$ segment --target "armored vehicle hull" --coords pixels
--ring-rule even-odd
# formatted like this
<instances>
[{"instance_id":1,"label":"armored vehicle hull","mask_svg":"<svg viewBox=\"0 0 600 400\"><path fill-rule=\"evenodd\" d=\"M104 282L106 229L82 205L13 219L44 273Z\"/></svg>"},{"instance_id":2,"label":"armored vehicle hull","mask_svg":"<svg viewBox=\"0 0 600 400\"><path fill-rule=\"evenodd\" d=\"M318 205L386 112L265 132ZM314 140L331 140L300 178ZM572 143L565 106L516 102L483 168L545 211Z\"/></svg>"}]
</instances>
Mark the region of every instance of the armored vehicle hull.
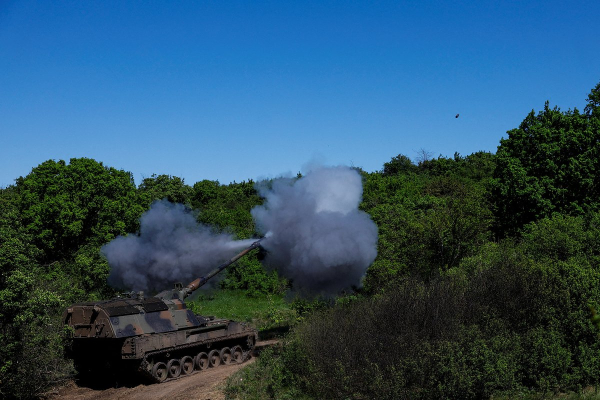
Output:
<instances>
[{"instance_id":1,"label":"armored vehicle hull","mask_svg":"<svg viewBox=\"0 0 600 400\"><path fill-rule=\"evenodd\" d=\"M183 299L217 273L254 248L259 247L256 241L252 246L220 266L205 278L200 278L185 287L178 285L172 290L167 290L153 297L145 298L142 292L127 297L101 301L75 304L68 308L63 315L64 322L72 328L72 337L68 352L80 374L90 376L107 373L126 374L138 373L160 382L211 367L232 363L241 363L250 356L257 339L257 331L239 322L196 315L186 307Z\"/></svg>"}]
</instances>

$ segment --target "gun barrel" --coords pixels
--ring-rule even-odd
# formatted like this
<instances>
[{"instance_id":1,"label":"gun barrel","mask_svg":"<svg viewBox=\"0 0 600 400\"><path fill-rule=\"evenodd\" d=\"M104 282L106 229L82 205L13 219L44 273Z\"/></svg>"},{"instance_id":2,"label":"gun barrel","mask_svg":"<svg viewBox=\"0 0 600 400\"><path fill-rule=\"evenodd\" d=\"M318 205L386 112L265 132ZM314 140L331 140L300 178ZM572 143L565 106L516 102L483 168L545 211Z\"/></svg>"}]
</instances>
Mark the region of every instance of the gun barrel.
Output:
<instances>
[{"instance_id":1,"label":"gun barrel","mask_svg":"<svg viewBox=\"0 0 600 400\"><path fill-rule=\"evenodd\" d=\"M204 285L207 281L220 272L236 261L240 258L244 256L252 250L260 246L260 242L265 238L261 238L253 243L248 247L236 255L213 270L209 272L206 276L198 278L186 286L186 291L188 295L200 287Z\"/></svg>"}]
</instances>

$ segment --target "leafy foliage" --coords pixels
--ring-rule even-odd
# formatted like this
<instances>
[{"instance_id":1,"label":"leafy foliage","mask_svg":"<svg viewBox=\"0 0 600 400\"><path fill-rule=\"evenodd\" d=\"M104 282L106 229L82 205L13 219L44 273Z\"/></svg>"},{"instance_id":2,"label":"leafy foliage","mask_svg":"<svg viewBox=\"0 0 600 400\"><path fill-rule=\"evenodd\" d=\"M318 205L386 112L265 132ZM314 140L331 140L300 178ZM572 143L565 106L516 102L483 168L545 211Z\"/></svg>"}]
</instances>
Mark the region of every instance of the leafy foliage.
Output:
<instances>
[{"instance_id":1,"label":"leafy foliage","mask_svg":"<svg viewBox=\"0 0 600 400\"><path fill-rule=\"evenodd\" d=\"M249 400L263 400L267 399L290 400L309 400L314 398L302 392L296 387L293 376L289 374L281 357L285 357L289 355L289 351L281 354L281 349L276 347L267 349L261 353L261 355L257 362L250 368L243 368L229 378L225 393L227 398L231 398Z\"/></svg>"},{"instance_id":2,"label":"leafy foliage","mask_svg":"<svg viewBox=\"0 0 600 400\"><path fill-rule=\"evenodd\" d=\"M498 228L501 234L513 234L518 231L526 224L551 215L556 212L571 215L582 215L592 210L597 210L600 191L600 115L596 112L598 105L599 87L597 86L589 96L585 114L581 114L577 109L562 112L556 107L551 109L547 101L543 110L536 115L532 110L517 129L509 130L507 139L502 139L496 157L497 166L495 176L494 196L497 206Z\"/></svg>"},{"instance_id":3,"label":"leafy foliage","mask_svg":"<svg viewBox=\"0 0 600 400\"><path fill-rule=\"evenodd\" d=\"M252 237L256 232L254 223L250 211L253 207L262 204L262 200L259 196L255 188L255 183L251 180L239 183L233 183L229 185L221 185L216 181L211 181L205 180L194 184L191 204L193 209L199 210L199 218L200 222L216 227L221 230L231 230L237 237L244 238Z\"/></svg>"},{"instance_id":4,"label":"leafy foliage","mask_svg":"<svg viewBox=\"0 0 600 400\"><path fill-rule=\"evenodd\" d=\"M63 161L47 161L34 168L30 174L17 180L16 187L20 195L20 211L27 231L33 235L37 246L44 251L44 259L50 262L69 257L81 247L89 243L101 245L120 235L136 231L139 217L144 209L138 202L136 189L130 173L106 167L91 159L83 158L77 159L73 158L68 165Z\"/></svg>"},{"instance_id":5,"label":"leafy foliage","mask_svg":"<svg viewBox=\"0 0 600 400\"><path fill-rule=\"evenodd\" d=\"M421 175L411 173L406 175L388 176L373 174L366 177L364 199L362 208L369 213L378 226L379 232L378 257L368 271L365 285L369 291L384 287L389 283L394 281L394 277L416 274L428 279L443 270L456 266L462 258L472 254L476 248L487 240L492 222L492 214L488 199L488 190L481 177L472 180L470 169L452 165L466 162L462 159L458 157L454 160L440 160L428 161L432 167L435 163L444 164L445 168L431 167ZM460 171L465 175L458 175L447 171Z\"/></svg>"},{"instance_id":6,"label":"leafy foliage","mask_svg":"<svg viewBox=\"0 0 600 400\"><path fill-rule=\"evenodd\" d=\"M284 394L294 389L312 398L344 399L348 398L415 399L443 398L452 399L488 398L495 393L514 393L533 389L542 392L566 391L599 383L600 346L595 329L588 317L586 304L600 300L600 266L597 262L597 252L588 248L564 246L564 238L539 242L539 238L551 230L565 229L565 219L559 218L528 227L529 236L520 245L510 241L484 247L478 254L464 259L461 265L428 282L408 277L377 296L346 303L315 314L295 329L276 361L279 372L276 384ZM565 237L588 236L589 230L581 218L568 221ZM552 250L558 248L564 256L564 261L553 261ZM596 249L599 242L597 237L590 242ZM550 254L540 261L539 254Z\"/></svg>"},{"instance_id":7,"label":"leafy foliage","mask_svg":"<svg viewBox=\"0 0 600 400\"><path fill-rule=\"evenodd\" d=\"M597 117L600 109L600 83L598 83L591 91L586 100L587 104L584 110L586 114L591 117Z\"/></svg>"},{"instance_id":8,"label":"leafy foliage","mask_svg":"<svg viewBox=\"0 0 600 400\"><path fill-rule=\"evenodd\" d=\"M0 192L0 394L2 398L19 397L32 397L51 384L63 378L70 372L69 365L63 358L62 327L58 318L65 304L60 296L54 289L56 282L45 281L44 268L35 262L40 253L33 243L33 237L27 233L20 220L17 207L19 198L13 186Z\"/></svg>"},{"instance_id":9,"label":"leafy foliage","mask_svg":"<svg viewBox=\"0 0 600 400\"><path fill-rule=\"evenodd\" d=\"M190 206L199 211L198 220L203 223L214 227L220 230L232 233L239 238L250 238L255 236L256 232L254 221L250 212L253 207L263 203L256 190L253 180L221 186L218 181L203 180L193 185L193 192ZM259 260L260 255L243 258L228 268L226 277L221 283L221 288L237 290L241 289L246 290L249 296L255 297L267 294L279 293L286 288L286 282L279 277L275 271L266 272Z\"/></svg>"},{"instance_id":10,"label":"leafy foliage","mask_svg":"<svg viewBox=\"0 0 600 400\"><path fill-rule=\"evenodd\" d=\"M420 171L431 176L458 176L478 182L486 183L492 176L496 167L495 160L495 155L488 152L480 151L464 157L457 153L455 153L453 158L447 158L441 157L434 159L424 161L419 164Z\"/></svg>"},{"instance_id":11,"label":"leafy foliage","mask_svg":"<svg viewBox=\"0 0 600 400\"><path fill-rule=\"evenodd\" d=\"M247 257L239 260L228 268L226 278L221 281L221 288L235 290L244 289L249 297L259 297L266 294L278 294L283 292L286 286L286 281L279 278L276 271L266 272L257 258L251 257Z\"/></svg>"},{"instance_id":12,"label":"leafy foliage","mask_svg":"<svg viewBox=\"0 0 600 400\"><path fill-rule=\"evenodd\" d=\"M184 180L178 177L174 177L167 175L153 175L149 178L145 178L138 187L138 191L146 208L147 208L155 201L165 199L173 203L189 204L192 196L192 188L184 184Z\"/></svg>"},{"instance_id":13,"label":"leafy foliage","mask_svg":"<svg viewBox=\"0 0 600 400\"><path fill-rule=\"evenodd\" d=\"M398 156L394 157L388 162L384 163L383 170L383 175L388 176L400 174L407 174L411 172L417 172L417 167L412 162L409 157L399 154Z\"/></svg>"}]
</instances>

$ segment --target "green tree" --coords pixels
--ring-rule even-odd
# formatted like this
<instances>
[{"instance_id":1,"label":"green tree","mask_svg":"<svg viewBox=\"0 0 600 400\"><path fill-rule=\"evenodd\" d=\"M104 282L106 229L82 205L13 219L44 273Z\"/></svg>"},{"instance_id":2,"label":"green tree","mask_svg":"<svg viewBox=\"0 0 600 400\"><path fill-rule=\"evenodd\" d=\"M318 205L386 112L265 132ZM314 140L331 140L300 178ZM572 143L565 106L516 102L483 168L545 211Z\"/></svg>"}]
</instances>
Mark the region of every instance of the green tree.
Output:
<instances>
[{"instance_id":1,"label":"green tree","mask_svg":"<svg viewBox=\"0 0 600 400\"><path fill-rule=\"evenodd\" d=\"M581 215L588 211L598 209L598 198L600 194L600 116L597 111L599 94L598 85L589 96L585 114L581 114L577 109L561 112L559 108L550 108L547 101L543 110L536 115L533 110L518 127L508 132L508 138L502 139L496 155L497 168L495 172L494 193L499 232L504 235L517 232L526 224L551 215L555 212L573 215Z\"/></svg>"},{"instance_id":2,"label":"green tree","mask_svg":"<svg viewBox=\"0 0 600 400\"><path fill-rule=\"evenodd\" d=\"M58 317L65 304L56 289L59 278L47 273L47 269L36 262L40 252L33 243L33 237L22 225L18 208L19 196L14 187L0 189L0 398L30 398L44 390L50 384L66 377L70 371L70 367L63 357L63 329Z\"/></svg>"},{"instance_id":3,"label":"green tree","mask_svg":"<svg viewBox=\"0 0 600 400\"><path fill-rule=\"evenodd\" d=\"M388 162L384 163L383 170L383 175L386 176L400 174L405 174L417 171L417 166L411 161L409 157L399 154L398 156L394 157Z\"/></svg>"},{"instance_id":4,"label":"green tree","mask_svg":"<svg viewBox=\"0 0 600 400\"><path fill-rule=\"evenodd\" d=\"M365 194L362 209L369 213L379 228L378 256L367 272L365 286L371 291L384 287L407 275L415 274L429 279L439 271L454 267L466 256L473 254L479 246L488 239L492 216L487 199L487 190L483 184L450 173L439 176L422 175L386 176L379 174L369 174L365 183Z\"/></svg>"},{"instance_id":5,"label":"green tree","mask_svg":"<svg viewBox=\"0 0 600 400\"><path fill-rule=\"evenodd\" d=\"M157 200L167 199L169 201L173 203L190 204L193 189L189 186L185 184L183 179L178 177L174 177L167 175L152 175L152 177L144 179L139 186L138 189L144 204L149 207L151 203Z\"/></svg>"},{"instance_id":6,"label":"green tree","mask_svg":"<svg viewBox=\"0 0 600 400\"><path fill-rule=\"evenodd\" d=\"M488 240L490 227L492 222L492 213L486 198L486 191L484 187L470 181L450 176L434 179L429 182L426 188L426 194L433 196L430 209L425 211L424 222L426 227L424 240L430 254L428 260L431 266L444 270L458 266L459 262L466 256L474 253L476 249Z\"/></svg>"},{"instance_id":7,"label":"green tree","mask_svg":"<svg viewBox=\"0 0 600 400\"><path fill-rule=\"evenodd\" d=\"M210 204L216 201L219 197L224 189L218 181L203 180L198 182L193 185L192 204L195 209L203 209L207 208Z\"/></svg>"},{"instance_id":8,"label":"green tree","mask_svg":"<svg viewBox=\"0 0 600 400\"><path fill-rule=\"evenodd\" d=\"M427 174L431 176L455 176L472 180L486 182L493 177L495 166L495 155L488 152L480 151L464 157L457 153L455 153L453 158L438 157L437 159L432 159L419 163L419 172Z\"/></svg>"},{"instance_id":9,"label":"green tree","mask_svg":"<svg viewBox=\"0 0 600 400\"><path fill-rule=\"evenodd\" d=\"M239 239L254 237L256 231L254 221L250 212L253 207L262 204L262 200L259 195L252 180L226 185L220 185L218 181L203 180L194 184L191 204L194 209L199 210L198 220L203 223L215 227L219 230L232 233ZM221 287L227 289L243 289L250 296L255 296L281 292L285 287L285 281L280 278L275 271L267 273L258 258L260 254L254 253L249 257L245 257L229 267L225 279L221 281Z\"/></svg>"},{"instance_id":10,"label":"green tree","mask_svg":"<svg viewBox=\"0 0 600 400\"><path fill-rule=\"evenodd\" d=\"M27 231L32 234L38 247L44 251L44 262L51 262L69 257L84 245L92 243L98 246L111 240L117 236L136 231L138 219L144 209L139 203L134 183L130 173L105 166L101 163L87 158L73 158L68 165L63 161L47 161L34 168L29 175L17 179L16 188L20 195L20 208Z\"/></svg>"},{"instance_id":11,"label":"green tree","mask_svg":"<svg viewBox=\"0 0 600 400\"><path fill-rule=\"evenodd\" d=\"M200 211L198 218L200 222L216 227L221 230L230 230L239 238L247 238L252 237L255 233L255 226L250 211L254 206L262 204L262 200L255 188L255 183L251 180L238 183L232 183L228 185L220 185L218 181L204 180L194 184L191 204L193 208Z\"/></svg>"},{"instance_id":12,"label":"green tree","mask_svg":"<svg viewBox=\"0 0 600 400\"><path fill-rule=\"evenodd\" d=\"M600 83L598 83L588 96L587 100L587 104L584 110L588 116L593 117L597 117L600 109Z\"/></svg>"}]
</instances>

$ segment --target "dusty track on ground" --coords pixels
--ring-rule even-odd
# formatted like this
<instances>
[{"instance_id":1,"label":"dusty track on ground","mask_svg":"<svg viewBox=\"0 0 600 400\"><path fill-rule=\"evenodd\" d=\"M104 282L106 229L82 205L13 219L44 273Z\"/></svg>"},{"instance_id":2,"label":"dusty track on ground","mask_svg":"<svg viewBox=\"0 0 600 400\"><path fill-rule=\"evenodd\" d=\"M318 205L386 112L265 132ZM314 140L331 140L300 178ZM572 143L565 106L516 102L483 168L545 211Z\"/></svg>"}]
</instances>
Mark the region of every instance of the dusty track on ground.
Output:
<instances>
[{"instance_id":1,"label":"dusty track on ground","mask_svg":"<svg viewBox=\"0 0 600 400\"><path fill-rule=\"evenodd\" d=\"M159 384L143 384L133 387L120 387L101 390L77 386L74 381L62 388L54 395L49 398L55 400L126 400L170 399L177 400L182 399L213 400L223 400L224 396L222 390L227 378L240 369L248 365L255 360L254 358L242 364L228 365L200 372L175 380Z\"/></svg>"},{"instance_id":2,"label":"dusty track on ground","mask_svg":"<svg viewBox=\"0 0 600 400\"><path fill-rule=\"evenodd\" d=\"M181 400L224 400L223 389L227 378L242 368L246 367L256 360L256 355L260 352L255 352L255 357L241 364L222 365L217 368L210 368L204 371L195 371L193 374L160 384L141 384L131 387L120 387L104 389L95 389L78 385L73 381L45 398L53 400L138 400L160 399ZM277 341L257 342L257 350L277 342Z\"/></svg>"}]
</instances>

